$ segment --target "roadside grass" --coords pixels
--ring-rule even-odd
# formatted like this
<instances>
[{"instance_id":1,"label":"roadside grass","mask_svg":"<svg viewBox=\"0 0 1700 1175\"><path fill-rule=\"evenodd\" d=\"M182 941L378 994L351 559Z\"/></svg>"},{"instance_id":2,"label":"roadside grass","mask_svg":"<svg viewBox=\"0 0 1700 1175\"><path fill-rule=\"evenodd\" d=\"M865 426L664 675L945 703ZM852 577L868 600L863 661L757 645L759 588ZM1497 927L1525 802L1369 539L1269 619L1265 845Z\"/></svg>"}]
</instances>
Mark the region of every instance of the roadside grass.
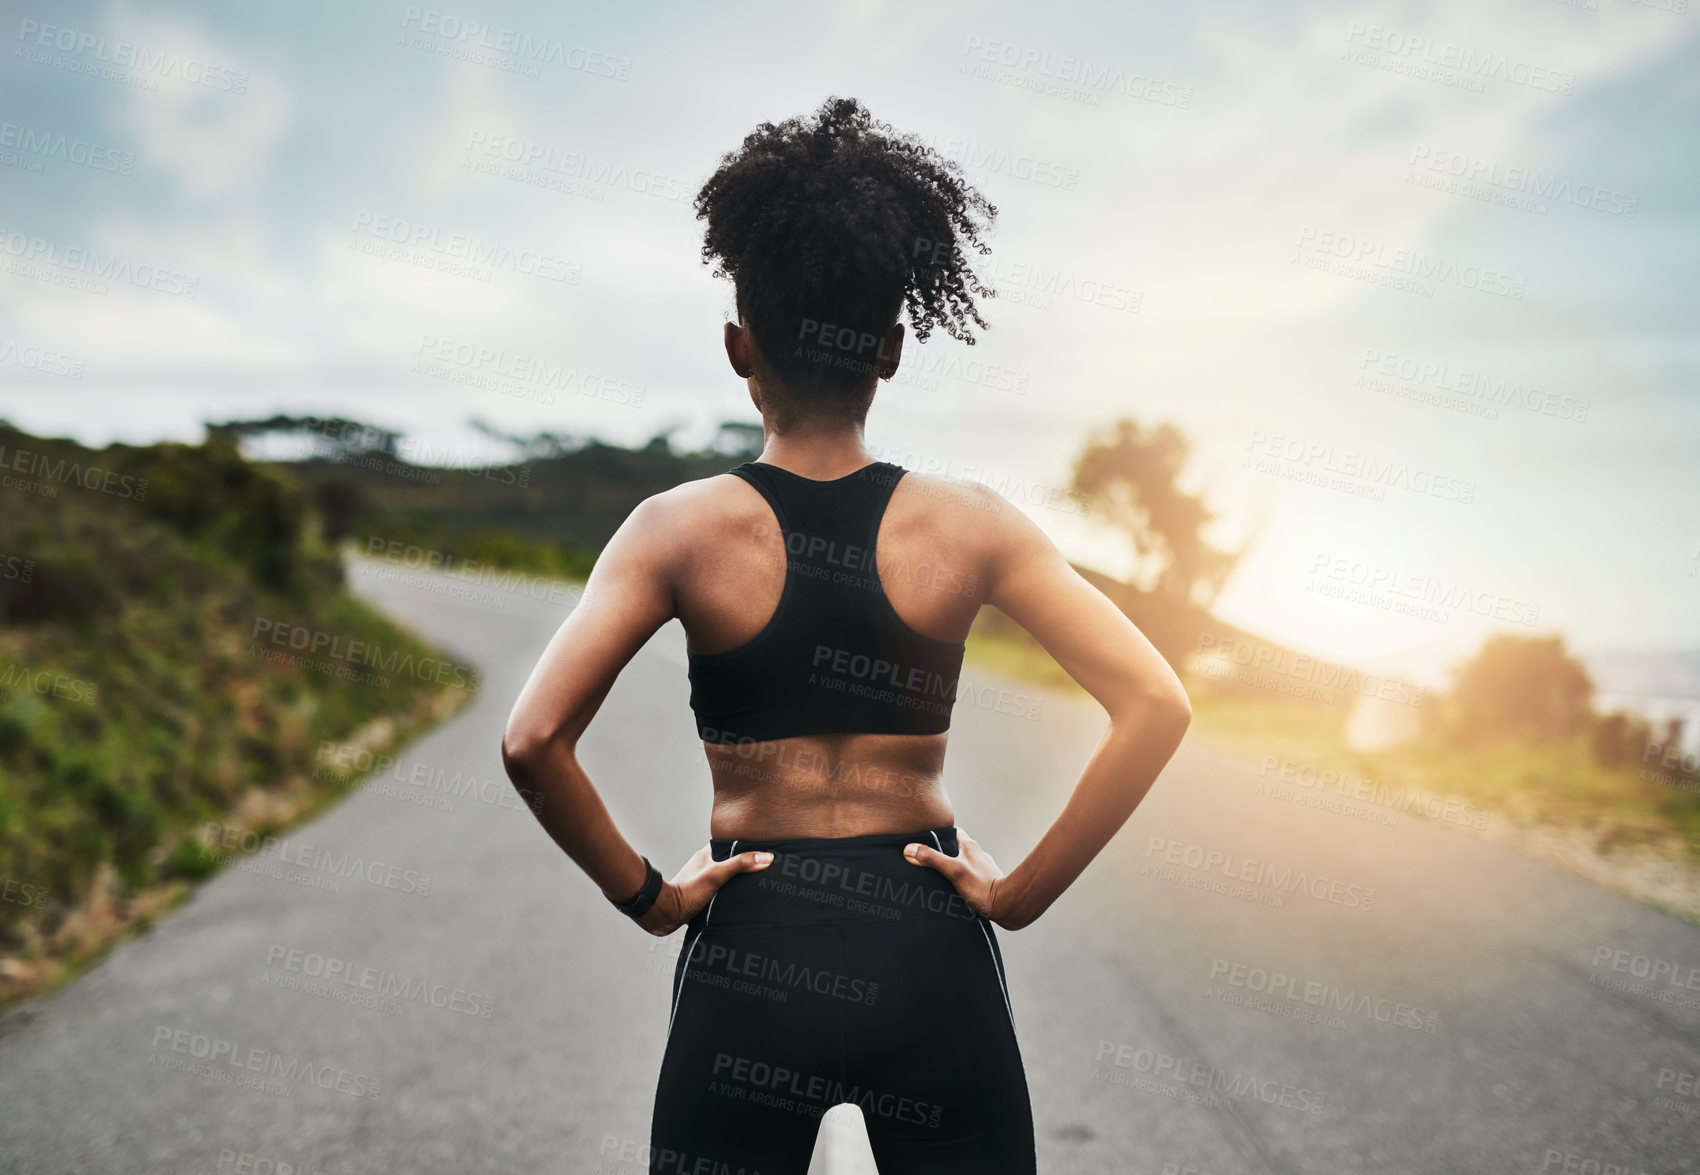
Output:
<instances>
[{"instance_id":1,"label":"roadside grass","mask_svg":"<svg viewBox=\"0 0 1700 1175\"><path fill-rule=\"evenodd\" d=\"M1255 763L1273 780L1286 772L1346 781L1351 792L1389 802L1413 802L1422 795L1456 797L1484 812L1495 812L1519 827L1585 831L1598 855L1607 856L1619 848L1646 848L1700 866L1700 776L1643 765L1638 748L1617 766L1600 763L1587 736L1548 744L1506 743L1481 747L1460 747L1432 729L1406 744L1374 752L1352 748L1346 740L1347 707L1222 689L1210 678L1187 681L1194 717L1188 737ZM968 659L995 672L1086 697L1047 653L1024 634L977 628L968 641Z\"/></svg>"},{"instance_id":2,"label":"roadside grass","mask_svg":"<svg viewBox=\"0 0 1700 1175\"><path fill-rule=\"evenodd\" d=\"M0 426L0 445L29 454L38 487L0 493L0 1007L53 990L185 898L191 886L229 863L195 843L207 823L265 833L295 825L347 793L346 785L314 773L315 754L324 741L397 745L445 718L471 697L478 680L468 666L441 681L444 655L349 593L336 555L315 538L296 487L213 446L168 445L95 451ZM117 484L69 470L115 470L132 479L126 497L92 488Z\"/></svg>"}]
</instances>

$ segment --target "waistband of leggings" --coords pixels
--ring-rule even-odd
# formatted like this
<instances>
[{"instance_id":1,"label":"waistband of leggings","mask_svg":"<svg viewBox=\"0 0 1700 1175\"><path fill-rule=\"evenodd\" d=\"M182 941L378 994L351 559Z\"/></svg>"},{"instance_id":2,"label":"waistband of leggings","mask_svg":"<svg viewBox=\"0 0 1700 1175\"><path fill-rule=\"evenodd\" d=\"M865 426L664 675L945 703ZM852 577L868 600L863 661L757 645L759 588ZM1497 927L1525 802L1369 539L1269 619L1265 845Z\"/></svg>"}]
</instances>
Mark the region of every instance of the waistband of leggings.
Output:
<instances>
[{"instance_id":1,"label":"waistband of leggings","mask_svg":"<svg viewBox=\"0 0 1700 1175\"><path fill-rule=\"evenodd\" d=\"M789 838L758 840L710 838L711 855L715 861L726 860L736 852L763 851L804 856L827 856L870 850L897 848L916 842L943 850L949 857L958 855L957 826L950 825L913 832L867 834L847 837Z\"/></svg>"}]
</instances>

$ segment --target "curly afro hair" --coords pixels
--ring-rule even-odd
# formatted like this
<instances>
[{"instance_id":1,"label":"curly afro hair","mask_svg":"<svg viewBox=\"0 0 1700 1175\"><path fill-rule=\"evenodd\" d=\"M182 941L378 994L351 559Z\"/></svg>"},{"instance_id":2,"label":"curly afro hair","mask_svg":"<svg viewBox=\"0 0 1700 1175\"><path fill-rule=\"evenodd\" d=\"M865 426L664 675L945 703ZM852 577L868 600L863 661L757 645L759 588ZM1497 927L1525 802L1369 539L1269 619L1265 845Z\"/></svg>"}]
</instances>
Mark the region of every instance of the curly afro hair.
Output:
<instances>
[{"instance_id":1,"label":"curly afro hair","mask_svg":"<svg viewBox=\"0 0 1700 1175\"><path fill-rule=\"evenodd\" d=\"M989 254L979 235L996 217L996 208L961 179L959 165L941 157L917 137L876 122L855 98L828 98L811 117L761 124L727 155L694 199L697 216L707 222L702 259L734 284L738 312L767 364L804 407L864 403L875 384L876 360L886 335L905 309L916 339L924 342L936 326L972 345L969 321L985 329L974 298L994 296L969 266L970 253Z\"/></svg>"}]
</instances>

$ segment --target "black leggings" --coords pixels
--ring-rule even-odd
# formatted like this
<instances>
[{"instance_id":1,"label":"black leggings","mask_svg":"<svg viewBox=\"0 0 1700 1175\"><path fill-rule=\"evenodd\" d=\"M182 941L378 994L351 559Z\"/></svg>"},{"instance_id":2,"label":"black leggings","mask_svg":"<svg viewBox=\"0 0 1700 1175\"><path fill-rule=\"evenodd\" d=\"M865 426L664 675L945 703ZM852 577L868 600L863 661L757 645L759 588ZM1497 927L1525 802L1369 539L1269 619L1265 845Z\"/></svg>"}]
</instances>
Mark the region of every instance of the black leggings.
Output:
<instances>
[{"instance_id":1,"label":"black leggings","mask_svg":"<svg viewBox=\"0 0 1700 1175\"><path fill-rule=\"evenodd\" d=\"M931 868L908 863L901 847L916 840L957 855L955 827L913 833L763 841L711 840L715 860L748 850L771 850L776 858L765 870L733 877L686 927L675 972L670 1027L651 1123L651 1173L760 1171L764 1175L805 1175L822 1113L843 1101L860 1105L881 1175L1033 1175L1036 1163L1030 1102L993 926L970 910L948 880Z\"/></svg>"}]
</instances>

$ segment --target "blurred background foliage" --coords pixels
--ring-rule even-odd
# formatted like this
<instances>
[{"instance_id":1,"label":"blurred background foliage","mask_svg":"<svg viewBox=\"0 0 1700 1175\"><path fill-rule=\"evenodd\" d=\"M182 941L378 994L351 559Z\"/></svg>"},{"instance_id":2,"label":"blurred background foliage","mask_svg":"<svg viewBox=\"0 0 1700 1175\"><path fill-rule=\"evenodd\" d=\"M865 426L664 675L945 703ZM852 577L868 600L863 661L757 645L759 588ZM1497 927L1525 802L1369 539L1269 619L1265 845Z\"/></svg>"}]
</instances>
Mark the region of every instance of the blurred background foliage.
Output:
<instances>
[{"instance_id":1,"label":"blurred background foliage","mask_svg":"<svg viewBox=\"0 0 1700 1175\"><path fill-rule=\"evenodd\" d=\"M201 821L225 819L252 792L296 786L309 777L318 741L344 739L382 719L401 727L422 719L441 686L395 672L382 687L256 656L253 634L258 619L303 626L422 658L436 652L348 593L339 556L318 534L310 492L292 478L245 461L230 438L213 437L203 445L168 444L88 450L71 442L34 437L0 423L0 440L12 471L0 508L0 877L13 880L13 900L0 903L0 956L50 952L64 920L101 889L109 904L208 866L184 841Z\"/></svg>"}]
</instances>

